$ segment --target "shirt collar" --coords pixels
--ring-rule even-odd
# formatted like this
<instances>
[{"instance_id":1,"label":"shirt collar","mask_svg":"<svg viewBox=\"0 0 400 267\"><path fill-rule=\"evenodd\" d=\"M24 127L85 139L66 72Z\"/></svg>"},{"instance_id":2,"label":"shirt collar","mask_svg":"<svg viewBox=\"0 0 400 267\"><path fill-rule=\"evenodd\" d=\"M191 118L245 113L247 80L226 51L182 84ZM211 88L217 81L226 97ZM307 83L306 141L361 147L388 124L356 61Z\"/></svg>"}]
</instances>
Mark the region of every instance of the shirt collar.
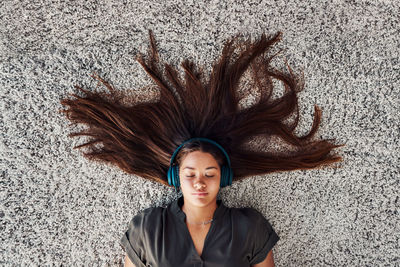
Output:
<instances>
[{"instance_id":1,"label":"shirt collar","mask_svg":"<svg viewBox=\"0 0 400 267\"><path fill-rule=\"evenodd\" d=\"M172 202L170 206L170 208L173 214L175 214L180 220L184 221L186 217L186 214L182 211L182 207L184 202L184 199L182 195L181 197L180 197ZM216 219L221 218L226 209L226 207L223 203L221 199L217 199L217 207L214 213L213 218L214 220L218 220Z\"/></svg>"}]
</instances>

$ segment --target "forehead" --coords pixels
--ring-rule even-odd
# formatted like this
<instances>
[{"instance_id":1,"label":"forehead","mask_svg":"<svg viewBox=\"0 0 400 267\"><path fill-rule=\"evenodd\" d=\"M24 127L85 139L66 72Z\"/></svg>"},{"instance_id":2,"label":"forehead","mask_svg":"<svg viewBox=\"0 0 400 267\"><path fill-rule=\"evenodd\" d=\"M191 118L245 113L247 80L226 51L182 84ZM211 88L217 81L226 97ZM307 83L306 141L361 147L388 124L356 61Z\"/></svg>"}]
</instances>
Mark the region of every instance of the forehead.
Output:
<instances>
[{"instance_id":1,"label":"forehead","mask_svg":"<svg viewBox=\"0 0 400 267\"><path fill-rule=\"evenodd\" d=\"M218 166L218 163L214 157L209 153L199 151L195 151L187 154L184 158L182 162L182 165L190 165L194 164L199 165L214 165Z\"/></svg>"}]
</instances>

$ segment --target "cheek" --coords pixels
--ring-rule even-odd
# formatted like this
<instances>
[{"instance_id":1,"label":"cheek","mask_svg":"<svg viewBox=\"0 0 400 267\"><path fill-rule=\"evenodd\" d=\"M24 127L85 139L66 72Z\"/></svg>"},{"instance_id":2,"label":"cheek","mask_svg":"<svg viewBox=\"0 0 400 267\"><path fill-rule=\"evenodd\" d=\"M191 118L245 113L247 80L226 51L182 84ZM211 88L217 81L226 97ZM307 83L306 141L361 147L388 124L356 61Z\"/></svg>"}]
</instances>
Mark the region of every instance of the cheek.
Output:
<instances>
[{"instance_id":1,"label":"cheek","mask_svg":"<svg viewBox=\"0 0 400 267\"><path fill-rule=\"evenodd\" d=\"M180 184L183 191L185 188L187 188L191 187L191 183L189 179L181 178L180 180Z\"/></svg>"},{"instance_id":2,"label":"cheek","mask_svg":"<svg viewBox=\"0 0 400 267\"><path fill-rule=\"evenodd\" d=\"M207 187L212 188L216 190L218 190L218 189L220 185L220 178L215 178L217 179L214 179L207 181Z\"/></svg>"},{"instance_id":3,"label":"cheek","mask_svg":"<svg viewBox=\"0 0 400 267\"><path fill-rule=\"evenodd\" d=\"M215 190L219 190L220 184L220 180L219 179L214 181L213 182L213 187L214 187L217 189Z\"/></svg>"}]
</instances>

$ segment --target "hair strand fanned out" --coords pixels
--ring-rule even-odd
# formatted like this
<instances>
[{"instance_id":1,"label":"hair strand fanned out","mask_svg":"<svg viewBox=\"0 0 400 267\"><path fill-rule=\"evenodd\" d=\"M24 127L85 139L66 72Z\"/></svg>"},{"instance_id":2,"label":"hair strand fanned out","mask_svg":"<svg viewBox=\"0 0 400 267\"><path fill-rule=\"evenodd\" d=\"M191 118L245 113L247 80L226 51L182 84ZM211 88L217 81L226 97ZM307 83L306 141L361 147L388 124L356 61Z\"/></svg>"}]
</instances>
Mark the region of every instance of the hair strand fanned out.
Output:
<instances>
[{"instance_id":1,"label":"hair strand fanned out","mask_svg":"<svg viewBox=\"0 0 400 267\"><path fill-rule=\"evenodd\" d=\"M229 154L234 175L234 181L253 175L259 175L273 172L316 168L343 160L340 156L330 154L333 149L343 146L334 144L334 140L313 140L320 124L322 113L321 109L315 105L313 123L308 133L298 137L294 132L299 120L299 114L297 93L304 89L304 77L296 76L286 61L288 73L273 68L270 63L279 52L272 55L267 55L275 43L280 42L282 35L281 31L269 38L263 33L259 39L253 42L249 40L241 42L238 34L225 42L221 57L214 65L208 81L203 83L203 72L197 71L194 63L187 59L180 63L185 75L183 80L179 76L178 71L168 64L161 65L153 32L149 30L150 42L149 59L140 54L135 58L155 83L160 92L159 100L129 105L120 102L124 97L123 93L114 89L109 83L95 74L91 75L108 89L109 93L97 93L75 86L84 95L70 94L74 99L62 99L60 103L69 109L59 111L65 113L70 122L88 125L87 129L68 135L91 137L90 141L75 147L77 149L85 147L89 151L83 155L90 159L114 164L128 173L168 185L166 175L172 154L179 145L192 137L206 137L220 144ZM240 108L239 103L241 99L238 92L241 78L249 68L254 84L254 90L260 93L257 102L247 107ZM272 137L276 137L289 147L279 151L267 151L261 148L271 145ZM272 100L274 79L281 82L285 89L284 95ZM260 150L247 144L254 138L261 138ZM234 58L234 53L239 47L243 50ZM292 122L285 122L290 116L295 116Z\"/></svg>"}]
</instances>

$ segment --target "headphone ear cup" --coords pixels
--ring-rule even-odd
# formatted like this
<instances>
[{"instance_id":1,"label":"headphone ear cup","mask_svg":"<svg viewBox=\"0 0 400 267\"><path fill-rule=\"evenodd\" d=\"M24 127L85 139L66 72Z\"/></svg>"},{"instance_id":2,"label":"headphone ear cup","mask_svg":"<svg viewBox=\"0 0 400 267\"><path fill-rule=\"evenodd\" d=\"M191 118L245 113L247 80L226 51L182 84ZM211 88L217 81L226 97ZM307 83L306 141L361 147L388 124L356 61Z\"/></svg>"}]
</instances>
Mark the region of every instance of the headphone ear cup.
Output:
<instances>
[{"instance_id":1,"label":"headphone ear cup","mask_svg":"<svg viewBox=\"0 0 400 267\"><path fill-rule=\"evenodd\" d=\"M174 186L176 187L180 187L179 172L179 166L177 165L173 167L174 171L173 179L174 181Z\"/></svg>"},{"instance_id":2,"label":"headphone ear cup","mask_svg":"<svg viewBox=\"0 0 400 267\"><path fill-rule=\"evenodd\" d=\"M225 165L224 164L221 168L221 179L220 186L221 188L226 186L227 184L227 169Z\"/></svg>"},{"instance_id":3,"label":"headphone ear cup","mask_svg":"<svg viewBox=\"0 0 400 267\"><path fill-rule=\"evenodd\" d=\"M168 169L167 174L168 184L172 186L173 186L172 177L172 167L171 165Z\"/></svg>"},{"instance_id":4,"label":"headphone ear cup","mask_svg":"<svg viewBox=\"0 0 400 267\"><path fill-rule=\"evenodd\" d=\"M228 167L227 180L227 185L231 185L232 184L233 176L233 172L232 168Z\"/></svg>"},{"instance_id":5,"label":"headphone ear cup","mask_svg":"<svg viewBox=\"0 0 400 267\"><path fill-rule=\"evenodd\" d=\"M233 173L231 168L227 165L223 165L221 169L221 187L223 187L228 186L232 184Z\"/></svg>"}]
</instances>

